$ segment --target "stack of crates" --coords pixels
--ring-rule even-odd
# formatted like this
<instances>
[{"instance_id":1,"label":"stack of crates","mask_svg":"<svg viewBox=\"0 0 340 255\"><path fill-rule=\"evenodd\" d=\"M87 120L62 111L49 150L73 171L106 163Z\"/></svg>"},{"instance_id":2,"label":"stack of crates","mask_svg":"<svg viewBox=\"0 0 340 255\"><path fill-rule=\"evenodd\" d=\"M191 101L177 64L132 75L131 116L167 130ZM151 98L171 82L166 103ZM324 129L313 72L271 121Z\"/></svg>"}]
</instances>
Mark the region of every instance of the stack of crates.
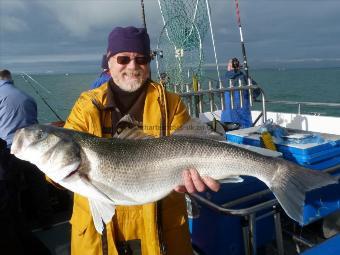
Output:
<instances>
[{"instance_id":1,"label":"stack of crates","mask_svg":"<svg viewBox=\"0 0 340 255\"><path fill-rule=\"evenodd\" d=\"M310 169L321 170L340 164L340 136L337 135L323 134L318 133L317 135L324 138L321 143L293 143L288 140L280 142L276 142L274 141L278 151L282 153L285 159L295 162L300 165ZM227 140L234 143L250 145L260 147L262 146L258 127L244 129L231 131L226 133ZM292 138L296 132L297 135L308 135L308 132L304 131L295 131L291 129L287 131L291 134Z\"/></svg>"},{"instance_id":2,"label":"stack of crates","mask_svg":"<svg viewBox=\"0 0 340 255\"><path fill-rule=\"evenodd\" d=\"M315 135L322 137L324 141L317 143L287 143L287 141L279 142L274 141L278 151L282 152L284 158L288 160L310 169L323 171L328 168L340 165L340 136L336 135L316 133L312 134ZM306 204L304 210L304 225L321 218L339 209L340 199L340 184L336 184L308 192L306 199ZM226 137L229 142L240 144L245 144L260 147L262 146L259 130L259 126L245 129L231 131L226 133ZM298 136L311 134L311 132L288 129L289 134L293 137L295 133Z\"/></svg>"}]
</instances>

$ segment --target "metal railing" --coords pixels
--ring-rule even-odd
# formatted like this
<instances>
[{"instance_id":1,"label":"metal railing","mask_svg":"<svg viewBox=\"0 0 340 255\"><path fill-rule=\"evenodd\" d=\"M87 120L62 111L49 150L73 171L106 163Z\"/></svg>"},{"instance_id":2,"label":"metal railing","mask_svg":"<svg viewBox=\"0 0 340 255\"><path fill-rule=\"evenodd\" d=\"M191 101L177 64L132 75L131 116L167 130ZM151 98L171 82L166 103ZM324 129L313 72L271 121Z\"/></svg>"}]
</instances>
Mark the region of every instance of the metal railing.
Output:
<instances>
[{"instance_id":1,"label":"metal railing","mask_svg":"<svg viewBox=\"0 0 340 255\"><path fill-rule=\"evenodd\" d=\"M244 218L244 223L242 227L242 231L245 251L246 255L257 255L256 238L256 221L257 221L266 217L273 216L277 250L277 255L283 255L284 253L281 219L278 200L275 198L264 199L266 200L249 207L238 209L232 209L232 208L257 199L261 199L273 193L270 189L264 189L264 190L230 201L221 205L217 204L198 194L190 194L189 196L196 201L212 209L228 216L236 216ZM340 169L340 163L339 165L328 168L322 171L331 174L337 173ZM266 210L271 210L263 214L257 217L257 213ZM335 175L336 178L340 179L340 175Z\"/></svg>"},{"instance_id":2,"label":"metal railing","mask_svg":"<svg viewBox=\"0 0 340 255\"><path fill-rule=\"evenodd\" d=\"M180 95L183 99L188 109L190 115L198 117L200 113L208 111L213 112L219 110L225 111L225 92L229 92L229 94L231 105L231 109L234 109L236 104L234 97L235 93L239 93L240 100L239 105L240 108L246 107L243 102L243 92L248 90L249 98L249 102L251 107L253 104L253 90L259 90L261 95L262 115L262 120L264 123L267 119L266 108L266 99L265 94L261 87L257 85L243 85L242 82L239 82L239 86L232 86L230 82L230 87L223 87L222 81L218 86L218 88L213 88L212 82L208 81L207 89L203 89L199 82L197 91L191 90L192 84L187 84L182 86L186 91L179 92L177 88L179 86L174 86L174 91ZM209 107L206 109L205 105Z\"/></svg>"},{"instance_id":3,"label":"metal railing","mask_svg":"<svg viewBox=\"0 0 340 255\"><path fill-rule=\"evenodd\" d=\"M300 101L296 101L278 100L266 100L266 103L272 104L289 105L296 105L297 107L297 114L301 114L301 107L303 106L322 107L330 107L339 108L340 111L340 103L330 103L316 102ZM320 113L316 112L315 112L311 114L317 115L321 115Z\"/></svg>"}]
</instances>

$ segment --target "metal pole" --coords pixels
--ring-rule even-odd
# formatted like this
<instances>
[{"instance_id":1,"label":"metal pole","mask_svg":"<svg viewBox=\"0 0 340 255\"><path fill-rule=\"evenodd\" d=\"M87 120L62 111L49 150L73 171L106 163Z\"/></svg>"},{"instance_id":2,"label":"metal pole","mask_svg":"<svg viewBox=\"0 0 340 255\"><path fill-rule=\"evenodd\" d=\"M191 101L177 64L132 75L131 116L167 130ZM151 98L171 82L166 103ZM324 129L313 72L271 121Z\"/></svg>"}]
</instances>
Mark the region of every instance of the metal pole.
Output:
<instances>
[{"instance_id":1,"label":"metal pole","mask_svg":"<svg viewBox=\"0 0 340 255\"><path fill-rule=\"evenodd\" d=\"M278 255L284 255L283 239L282 234L282 229L280 217L280 212L276 211L273 217L274 217L275 230L276 240L277 245Z\"/></svg>"},{"instance_id":2,"label":"metal pole","mask_svg":"<svg viewBox=\"0 0 340 255\"><path fill-rule=\"evenodd\" d=\"M240 108L243 108L243 93L242 88L240 91L239 89L239 94L240 104ZM239 78L238 83L239 87L242 87L243 86L241 78L240 80Z\"/></svg>"},{"instance_id":3,"label":"metal pole","mask_svg":"<svg viewBox=\"0 0 340 255\"><path fill-rule=\"evenodd\" d=\"M226 107L225 104L225 92L221 92L220 95L221 110L224 111ZM221 89L223 88L223 84L221 80L219 83L219 88Z\"/></svg>"},{"instance_id":4,"label":"metal pole","mask_svg":"<svg viewBox=\"0 0 340 255\"><path fill-rule=\"evenodd\" d=\"M252 255L256 255L257 254L256 237L256 217L255 213L249 215L249 223L250 245L250 251Z\"/></svg>"},{"instance_id":5,"label":"metal pole","mask_svg":"<svg viewBox=\"0 0 340 255\"><path fill-rule=\"evenodd\" d=\"M222 83L220 76L220 74L218 64L216 49L215 44L214 36L212 26L211 17L210 13L211 13L209 2L210 1L206 0L207 11L209 20L210 30L211 34L212 42L214 53L215 60L216 66L218 77L219 83Z\"/></svg>"},{"instance_id":6,"label":"metal pole","mask_svg":"<svg viewBox=\"0 0 340 255\"><path fill-rule=\"evenodd\" d=\"M245 251L245 255L251 255L250 250L249 229L249 220L247 219L243 219L242 232L244 247ZM247 218L249 217L244 217Z\"/></svg>"},{"instance_id":7,"label":"metal pole","mask_svg":"<svg viewBox=\"0 0 340 255\"><path fill-rule=\"evenodd\" d=\"M234 91L231 90L229 93L230 100L230 104L232 111L234 108ZM229 88L235 87L234 86L234 81L233 79L229 79Z\"/></svg>"},{"instance_id":8,"label":"metal pole","mask_svg":"<svg viewBox=\"0 0 340 255\"><path fill-rule=\"evenodd\" d=\"M188 101L187 105L189 113L189 115L192 115L193 111L192 113L192 96L189 96L187 100ZM186 92L190 92L189 84L187 82L186 87Z\"/></svg>"},{"instance_id":9,"label":"metal pole","mask_svg":"<svg viewBox=\"0 0 340 255\"><path fill-rule=\"evenodd\" d=\"M214 110L214 95L211 91L209 94L209 99L210 111L213 112ZM210 92L212 89L212 82L213 81L209 80L208 85Z\"/></svg>"},{"instance_id":10,"label":"metal pole","mask_svg":"<svg viewBox=\"0 0 340 255\"><path fill-rule=\"evenodd\" d=\"M199 113L202 113L203 113L203 95L202 93L199 97L198 95ZM198 83L198 91L202 90L201 89L201 85L199 81ZM198 113L198 118L199 116L199 115Z\"/></svg>"}]
</instances>

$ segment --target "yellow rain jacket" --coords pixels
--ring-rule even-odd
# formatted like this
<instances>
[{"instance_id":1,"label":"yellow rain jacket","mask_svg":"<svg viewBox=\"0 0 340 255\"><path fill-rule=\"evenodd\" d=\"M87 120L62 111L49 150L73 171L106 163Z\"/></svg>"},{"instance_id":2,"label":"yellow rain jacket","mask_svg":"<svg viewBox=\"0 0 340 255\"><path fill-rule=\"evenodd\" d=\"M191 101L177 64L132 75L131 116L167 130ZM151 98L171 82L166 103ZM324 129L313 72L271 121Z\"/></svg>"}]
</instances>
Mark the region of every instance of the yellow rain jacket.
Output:
<instances>
[{"instance_id":1,"label":"yellow rain jacket","mask_svg":"<svg viewBox=\"0 0 340 255\"><path fill-rule=\"evenodd\" d=\"M106 235L101 235L96 232L91 215L87 198L75 193L74 200L73 213L70 222L72 226L71 243L71 254L76 255L96 255L107 254L118 255L117 244L126 241L140 239L141 253L145 255L153 255L164 254L160 239L162 239L167 255L188 255L193 253L191 245L187 221L186 206L183 194L173 192L168 196L160 201L160 208L156 202L138 206L117 206L115 215L110 223L106 224ZM168 135L188 120L189 116L185 107L179 96L165 91L162 86L149 80L147 86L143 117L143 128L145 133L158 136L162 133ZM101 137L109 137L101 130L111 126L111 116L110 111L98 109L98 104L104 108L108 97L108 83L105 84L96 89L82 93L72 109L64 127L89 133ZM157 218L161 214L161 234L157 233L159 229Z\"/></svg>"}]
</instances>

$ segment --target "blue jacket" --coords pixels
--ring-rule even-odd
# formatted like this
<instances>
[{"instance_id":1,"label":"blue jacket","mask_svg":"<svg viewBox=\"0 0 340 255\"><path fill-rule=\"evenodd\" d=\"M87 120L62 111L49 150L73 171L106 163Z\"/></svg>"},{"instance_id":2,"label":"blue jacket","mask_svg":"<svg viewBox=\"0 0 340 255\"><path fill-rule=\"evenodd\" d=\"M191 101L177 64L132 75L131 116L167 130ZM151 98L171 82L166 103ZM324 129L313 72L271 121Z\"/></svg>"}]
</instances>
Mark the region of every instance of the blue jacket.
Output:
<instances>
[{"instance_id":1,"label":"blue jacket","mask_svg":"<svg viewBox=\"0 0 340 255\"><path fill-rule=\"evenodd\" d=\"M249 94L248 90L243 90L243 108L240 107L240 94L238 90L233 93L234 99L234 107L232 110L231 105L230 96L230 92L225 92L225 105L226 107L221 116L221 122L231 122L240 124L240 128L244 128L252 126L251 110L250 109ZM239 85L239 79L241 80L243 85L247 84L246 76L243 72L239 71L235 72L236 71L227 71L225 75L225 79L227 87L229 87L229 80L232 79L235 87ZM256 98L260 93L260 91L255 90L253 96ZM257 82L252 81L254 85Z\"/></svg>"},{"instance_id":2,"label":"blue jacket","mask_svg":"<svg viewBox=\"0 0 340 255\"><path fill-rule=\"evenodd\" d=\"M13 82L5 80L0 80L0 138L7 142L7 146L9 149L12 144L13 137L16 130L30 125L38 123L37 118L37 105L34 99L14 86Z\"/></svg>"},{"instance_id":3,"label":"blue jacket","mask_svg":"<svg viewBox=\"0 0 340 255\"><path fill-rule=\"evenodd\" d=\"M111 75L110 74L106 72L102 72L100 76L100 77L97 78L90 87L90 89L94 89L101 86L103 84L107 82L111 77Z\"/></svg>"}]
</instances>

